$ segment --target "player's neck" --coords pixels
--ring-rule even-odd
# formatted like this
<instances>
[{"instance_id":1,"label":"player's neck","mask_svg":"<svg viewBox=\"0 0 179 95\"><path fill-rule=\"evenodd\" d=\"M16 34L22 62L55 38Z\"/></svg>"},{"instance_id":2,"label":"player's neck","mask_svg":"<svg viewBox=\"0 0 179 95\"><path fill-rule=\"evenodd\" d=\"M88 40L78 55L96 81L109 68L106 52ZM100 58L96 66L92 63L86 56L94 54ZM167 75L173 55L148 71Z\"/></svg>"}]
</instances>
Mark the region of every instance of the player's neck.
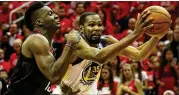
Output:
<instances>
[{"instance_id":1,"label":"player's neck","mask_svg":"<svg viewBox=\"0 0 179 95\"><path fill-rule=\"evenodd\" d=\"M98 48L98 45L100 44L93 44L89 43L90 46Z\"/></svg>"},{"instance_id":2,"label":"player's neck","mask_svg":"<svg viewBox=\"0 0 179 95\"><path fill-rule=\"evenodd\" d=\"M53 32L51 31L40 28L38 28L34 29L35 32L40 34L46 37L50 44L51 46L51 42L53 37Z\"/></svg>"},{"instance_id":3,"label":"player's neck","mask_svg":"<svg viewBox=\"0 0 179 95\"><path fill-rule=\"evenodd\" d=\"M94 44L90 43L84 35L82 35L83 38L90 46L95 47L97 48L99 44L98 42L98 44Z\"/></svg>"}]
</instances>

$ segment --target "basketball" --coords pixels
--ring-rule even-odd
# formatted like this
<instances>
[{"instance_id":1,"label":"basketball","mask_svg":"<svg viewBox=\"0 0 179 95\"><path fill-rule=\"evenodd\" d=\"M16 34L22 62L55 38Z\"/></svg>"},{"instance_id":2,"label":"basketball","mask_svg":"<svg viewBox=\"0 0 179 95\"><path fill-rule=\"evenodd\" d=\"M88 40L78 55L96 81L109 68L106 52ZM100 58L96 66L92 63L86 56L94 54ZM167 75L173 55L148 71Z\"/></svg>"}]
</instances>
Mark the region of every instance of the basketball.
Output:
<instances>
[{"instance_id":1,"label":"basketball","mask_svg":"<svg viewBox=\"0 0 179 95\"><path fill-rule=\"evenodd\" d=\"M147 8L143 11L145 11L149 10L151 13L146 19L146 20L150 18L150 17L154 17L153 18L152 24L154 25L153 28L150 29L145 31L146 34L150 36L159 36L159 35L164 33L165 32L169 31L172 20L171 22L171 16L168 11L164 8L160 6L151 6Z\"/></svg>"}]
</instances>

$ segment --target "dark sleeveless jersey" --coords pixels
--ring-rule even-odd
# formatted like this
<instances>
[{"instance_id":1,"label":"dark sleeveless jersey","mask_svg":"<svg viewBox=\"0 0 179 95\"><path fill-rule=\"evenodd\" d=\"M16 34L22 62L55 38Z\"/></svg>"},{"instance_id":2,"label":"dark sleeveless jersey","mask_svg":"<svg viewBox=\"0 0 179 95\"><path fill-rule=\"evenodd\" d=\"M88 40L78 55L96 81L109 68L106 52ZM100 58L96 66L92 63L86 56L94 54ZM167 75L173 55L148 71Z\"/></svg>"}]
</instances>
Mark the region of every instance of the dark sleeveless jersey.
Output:
<instances>
[{"instance_id":1,"label":"dark sleeveless jersey","mask_svg":"<svg viewBox=\"0 0 179 95\"><path fill-rule=\"evenodd\" d=\"M38 68L36 63L35 58L28 58L21 53L20 54L17 64L13 70L13 72L11 76L10 77L10 83L8 87L7 93L4 95L50 95L50 83L46 77L42 74Z\"/></svg>"}]
</instances>

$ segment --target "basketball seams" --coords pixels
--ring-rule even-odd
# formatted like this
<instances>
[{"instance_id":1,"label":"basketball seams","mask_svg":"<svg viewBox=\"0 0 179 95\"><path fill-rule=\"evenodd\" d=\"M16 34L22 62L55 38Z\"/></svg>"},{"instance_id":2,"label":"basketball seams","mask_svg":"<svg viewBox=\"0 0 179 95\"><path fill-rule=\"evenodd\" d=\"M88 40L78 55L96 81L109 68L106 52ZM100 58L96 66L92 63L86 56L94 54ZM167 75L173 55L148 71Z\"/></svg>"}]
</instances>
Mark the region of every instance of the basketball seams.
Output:
<instances>
[{"instance_id":1,"label":"basketball seams","mask_svg":"<svg viewBox=\"0 0 179 95\"><path fill-rule=\"evenodd\" d=\"M171 17L167 10L164 8L160 6L151 6L147 8L143 11L147 11L149 10L151 14L146 18L149 19L151 17L155 18L153 22L152 20L152 24L155 24L153 25L155 26L150 29L146 31L145 30L145 34L146 34L150 36L158 36L162 34L164 34L162 33L168 31L168 30L170 27L171 21Z\"/></svg>"},{"instance_id":2,"label":"basketball seams","mask_svg":"<svg viewBox=\"0 0 179 95\"><path fill-rule=\"evenodd\" d=\"M171 18L167 16L167 15L161 12L155 11L151 10L153 11L150 10L150 12L154 12L159 13L165 16L170 20Z\"/></svg>"},{"instance_id":3,"label":"basketball seams","mask_svg":"<svg viewBox=\"0 0 179 95\"><path fill-rule=\"evenodd\" d=\"M171 18L169 17L165 14L158 11L151 10L149 9L152 13L153 12L161 14L165 16L169 19ZM153 22L153 24L162 24L167 23L169 27L170 25L170 23L168 22ZM151 33L148 35L152 34L156 34L156 32L154 32L154 27L150 30L153 30L147 33ZM168 27L167 27L162 30L157 32L157 34L163 31L166 31Z\"/></svg>"}]
</instances>

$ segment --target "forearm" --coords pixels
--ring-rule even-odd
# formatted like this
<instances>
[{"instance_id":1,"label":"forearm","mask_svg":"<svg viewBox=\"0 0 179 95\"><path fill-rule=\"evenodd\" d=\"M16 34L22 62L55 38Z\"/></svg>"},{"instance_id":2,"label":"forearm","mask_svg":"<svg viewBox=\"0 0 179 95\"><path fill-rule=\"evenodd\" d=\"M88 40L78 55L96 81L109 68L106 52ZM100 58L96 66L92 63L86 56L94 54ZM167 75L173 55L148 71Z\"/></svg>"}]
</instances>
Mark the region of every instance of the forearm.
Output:
<instances>
[{"instance_id":1,"label":"forearm","mask_svg":"<svg viewBox=\"0 0 179 95\"><path fill-rule=\"evenodd\" d=\"M112 58L118 55L122 50L128 46L133 43L133 41L137 39L138 37L138 36L132 33L130 34L126 37L117 42L106 47L102 49L96 54L96 58L101 59L103 59L104 62L103 63L107 62L108 61Z\"/></svg>"},{"instance_id":2,"label":"forearm","mask_svg":"<svg viewBox=\"0 0 179 95\"><path fill-rule=\"evenodd\" d=\"M53 77L52 77L54 80L54 82L59 84L61 81L66 72L71 61L72 54L73 52L72 48L71 48L67 46L65 46L65 47L60 57L61 58L58 58L56 62L51 66L51 70Z\"/></svg>"},{"instance_id":3,"label":"forearm","mask_svg":"<svg viewBox=\"0 0 179 95\"><path fill-rule=\"evenodd\" d=\"M139 60L144 60L149 57L149 56L153 51L156 47L159 41L159 39L154 37L153 37L147 42L145 42L147 43L143 46L141 50L140 49L138 54L140 55L138 55L139 57L138 56Z\"/></svg>"}]
</instances>

